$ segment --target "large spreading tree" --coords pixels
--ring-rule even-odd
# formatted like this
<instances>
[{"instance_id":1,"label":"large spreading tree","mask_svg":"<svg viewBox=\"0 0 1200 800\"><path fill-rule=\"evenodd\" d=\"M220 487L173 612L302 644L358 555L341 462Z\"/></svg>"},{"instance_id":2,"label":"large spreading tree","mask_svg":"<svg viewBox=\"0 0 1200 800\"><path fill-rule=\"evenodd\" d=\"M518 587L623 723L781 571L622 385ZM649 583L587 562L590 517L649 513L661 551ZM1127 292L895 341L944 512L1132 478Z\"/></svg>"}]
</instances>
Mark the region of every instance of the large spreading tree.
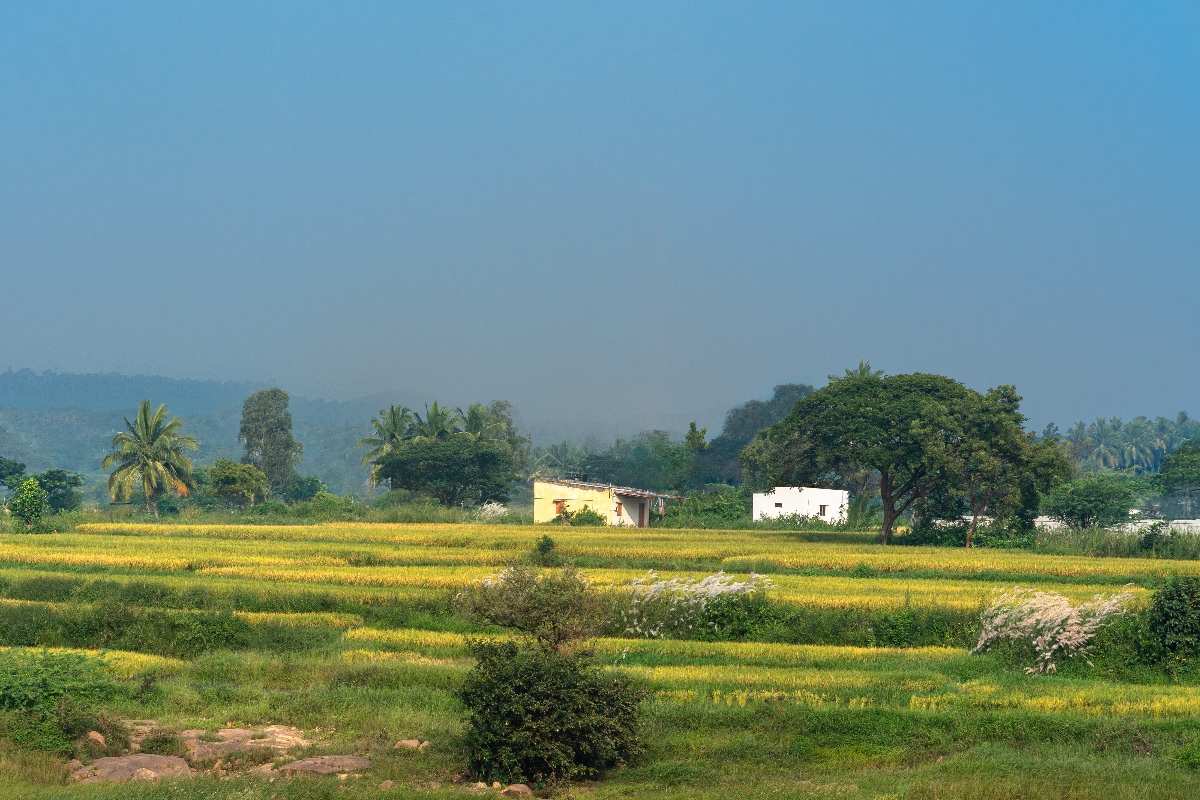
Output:
<instances>
[{"instance_id":1,"label":"large spreading tree","mask_svg":"<svg viewBox=\"0 0 1200 800\"><path fill-rule=\"evenodd\" d=\"M129 501L137 488L141 489L146 509L157 514L156 498L169 490L185 497L193 484L192 475L193 464L185 451L198 449L199 444L193 437L182 433L182 421L170 416L165 405L160 405L152 412L150 402L143 400L134 421L125 418L126 430L117 433L112 440L112 451L103 458L102 468L113 470L108 481L109 493L113 500Z\"/></svg>"},{"instance_id":2,"label":"large spreading tree","mask_svg":"<svg viewBox=\"0 0 1200 800\"><path fill-rule=\"evenodd\" d=\"M838 485L842 476L868 469L877 473L883 516L879 542L890 543L896 520L921 499L960 481L966 448L971 439L969 419L980 396L957 381L938 375L920 373L886 376L864 368L831 380L827 386L801 399L785 419L763 432L746 454L747 467L765 485Z\"/></svg>"}]
</instances>

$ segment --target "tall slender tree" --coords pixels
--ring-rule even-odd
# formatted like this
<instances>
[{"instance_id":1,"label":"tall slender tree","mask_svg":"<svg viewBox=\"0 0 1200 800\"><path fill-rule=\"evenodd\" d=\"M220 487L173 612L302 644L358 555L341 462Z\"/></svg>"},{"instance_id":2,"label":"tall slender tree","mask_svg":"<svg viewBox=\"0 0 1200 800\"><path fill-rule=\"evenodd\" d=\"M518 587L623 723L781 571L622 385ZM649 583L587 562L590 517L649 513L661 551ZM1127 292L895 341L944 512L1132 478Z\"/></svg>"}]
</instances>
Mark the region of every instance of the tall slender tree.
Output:
<instances>
[{"instance_id":1,"label":"tall slender tree","mask_svg":"<svg viewBox=\"0 0 1200 800\"><path fill-rule=\"evenodd\" d=\"M272 388L253 393L244 402L239 438L245 447L243 462L257 466L267 475L273 493L281 496L294 475L303 450L302 445L293 437L288 393L281 389Z\"/></svg>"},{"instance_id":2,"label":"tall slender tree","mask_svg":"<svg viewBox=\"0 0 1200 800\"><path fill-rule=\"evenodd\" d=\"M169 416L166 405L160 405L152 412L150 402L143 399L133 422L125 418L126 430L117 433L112 440L112 451L102 459L102 468L113 470L108 481L109 493L113 500L129 501L137 487L142 489L146 510L157 514L156 499L167 490L185 497L193 484L192 475L193 464L185 451L198 449L198 443L192 436L182 433L182 420Z\"/></svg>"}]
</instances>

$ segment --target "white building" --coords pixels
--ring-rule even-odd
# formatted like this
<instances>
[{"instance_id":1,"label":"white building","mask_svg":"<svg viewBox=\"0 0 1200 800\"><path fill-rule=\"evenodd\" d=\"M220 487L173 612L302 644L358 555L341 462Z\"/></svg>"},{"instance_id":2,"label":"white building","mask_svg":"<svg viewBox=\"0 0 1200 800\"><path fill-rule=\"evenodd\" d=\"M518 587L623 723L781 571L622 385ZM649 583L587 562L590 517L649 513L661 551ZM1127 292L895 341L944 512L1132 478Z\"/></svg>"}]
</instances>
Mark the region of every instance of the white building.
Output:
<instances>
[{"instance_id":1,"label":"white building","mask_svg":"<svg viewBox=\"0 0 1200 800\"><path fill-rule=\"evenodd\" d=\"M819 519L832 524L845 522L849 500L849 493L844 490L827 489L806 487L775 487L772 491L753 494L752 512L754 521L796 515Z\"/></svg>"}]
</instances>

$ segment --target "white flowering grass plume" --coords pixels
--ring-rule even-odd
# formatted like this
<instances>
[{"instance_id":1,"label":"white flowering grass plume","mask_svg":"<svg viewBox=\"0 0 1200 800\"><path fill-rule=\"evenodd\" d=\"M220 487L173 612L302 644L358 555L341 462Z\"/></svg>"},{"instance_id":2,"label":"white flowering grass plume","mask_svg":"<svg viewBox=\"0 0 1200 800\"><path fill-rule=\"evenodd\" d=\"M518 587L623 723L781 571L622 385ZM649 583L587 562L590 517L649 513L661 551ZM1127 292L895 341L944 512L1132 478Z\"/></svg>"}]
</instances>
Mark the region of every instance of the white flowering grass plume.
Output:
<instances>
[{"instance_id":1,"label":"white flowering grass plume","mask_svg":"<svg viewBox=\"0 0 1200 800\"><path fill-rule=\"evenodd\" d=\"M508 513L508 508L502 503L492 501L483 503L476 511L475 514L476 518L482 521L492 521L500 518Z\"/></svg>"},{"instance_id":2,"label":"white flowering grass plume","mask_svg":"<svg viewBox=\"0 0 1200 800\"><path fill-rule=\"evenodd\" d=\"M705 618L712 604L721 599L740 599L751 600L763 596L772 586L770 578L752 573L746 580L740 580L721 571L700 579L674 578L662 579L652 570L647 575L631 582L628 603L621 613L627 634L647 638L658 638L675 634L685 636L706 628L717 634L718 622Z\"/></svg>"},{"instance_id":3,"label":"white flowering grass plume","mask_svg":"<svg viewBox=\"0 0 1200 800\"><path fill-rule=\"evenodd\" d=\"M982 614L980 638L972 653L981 653L1002 640L1029 643L1034 650L1038 661L1026 669L1026 673L1054 673L1060 660L1078 656L1087 660L1087 652L1096 634L1106 621L1124 612L1133 595L1130 591L1108 596L1096 595L1092 599L1075 606L1063 595L1024 588L1015 588L998 597Z\"/></svg>"}]
</instances>

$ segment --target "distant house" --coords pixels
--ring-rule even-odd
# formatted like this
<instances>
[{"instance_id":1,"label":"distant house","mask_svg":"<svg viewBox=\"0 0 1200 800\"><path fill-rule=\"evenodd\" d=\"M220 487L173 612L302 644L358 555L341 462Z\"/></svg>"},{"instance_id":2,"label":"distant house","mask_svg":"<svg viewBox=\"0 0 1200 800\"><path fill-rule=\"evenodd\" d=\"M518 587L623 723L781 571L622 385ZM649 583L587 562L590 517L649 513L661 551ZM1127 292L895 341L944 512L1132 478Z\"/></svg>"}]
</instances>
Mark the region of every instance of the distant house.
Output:
<instances>
[{"instance_id":1,"label":"distant house","mask_svg":"<svg viewBox=\"0 0 1200 800\"><path fill-rule=\"evenodd\" d=\"M648 527L651 509L661 510L666 495L646 490L571 479L540 479L533 482L533 511L535 523L549 522L566 512L575 512L588 508L604 517L610 526Z\"/></svg>"},{"instance_id":2,"label":"distant house","mask_svg":"<svg viewBox=\"0 0 1200 800\"><path fill-rule=\"evenodd\" d=\"M845 523L850 494L844 490L803 487L776 487L771 491L753 494L752 513L754 520L762 520L795 515L819 519L832 524Z\"/></svg>"}]
</instances>

